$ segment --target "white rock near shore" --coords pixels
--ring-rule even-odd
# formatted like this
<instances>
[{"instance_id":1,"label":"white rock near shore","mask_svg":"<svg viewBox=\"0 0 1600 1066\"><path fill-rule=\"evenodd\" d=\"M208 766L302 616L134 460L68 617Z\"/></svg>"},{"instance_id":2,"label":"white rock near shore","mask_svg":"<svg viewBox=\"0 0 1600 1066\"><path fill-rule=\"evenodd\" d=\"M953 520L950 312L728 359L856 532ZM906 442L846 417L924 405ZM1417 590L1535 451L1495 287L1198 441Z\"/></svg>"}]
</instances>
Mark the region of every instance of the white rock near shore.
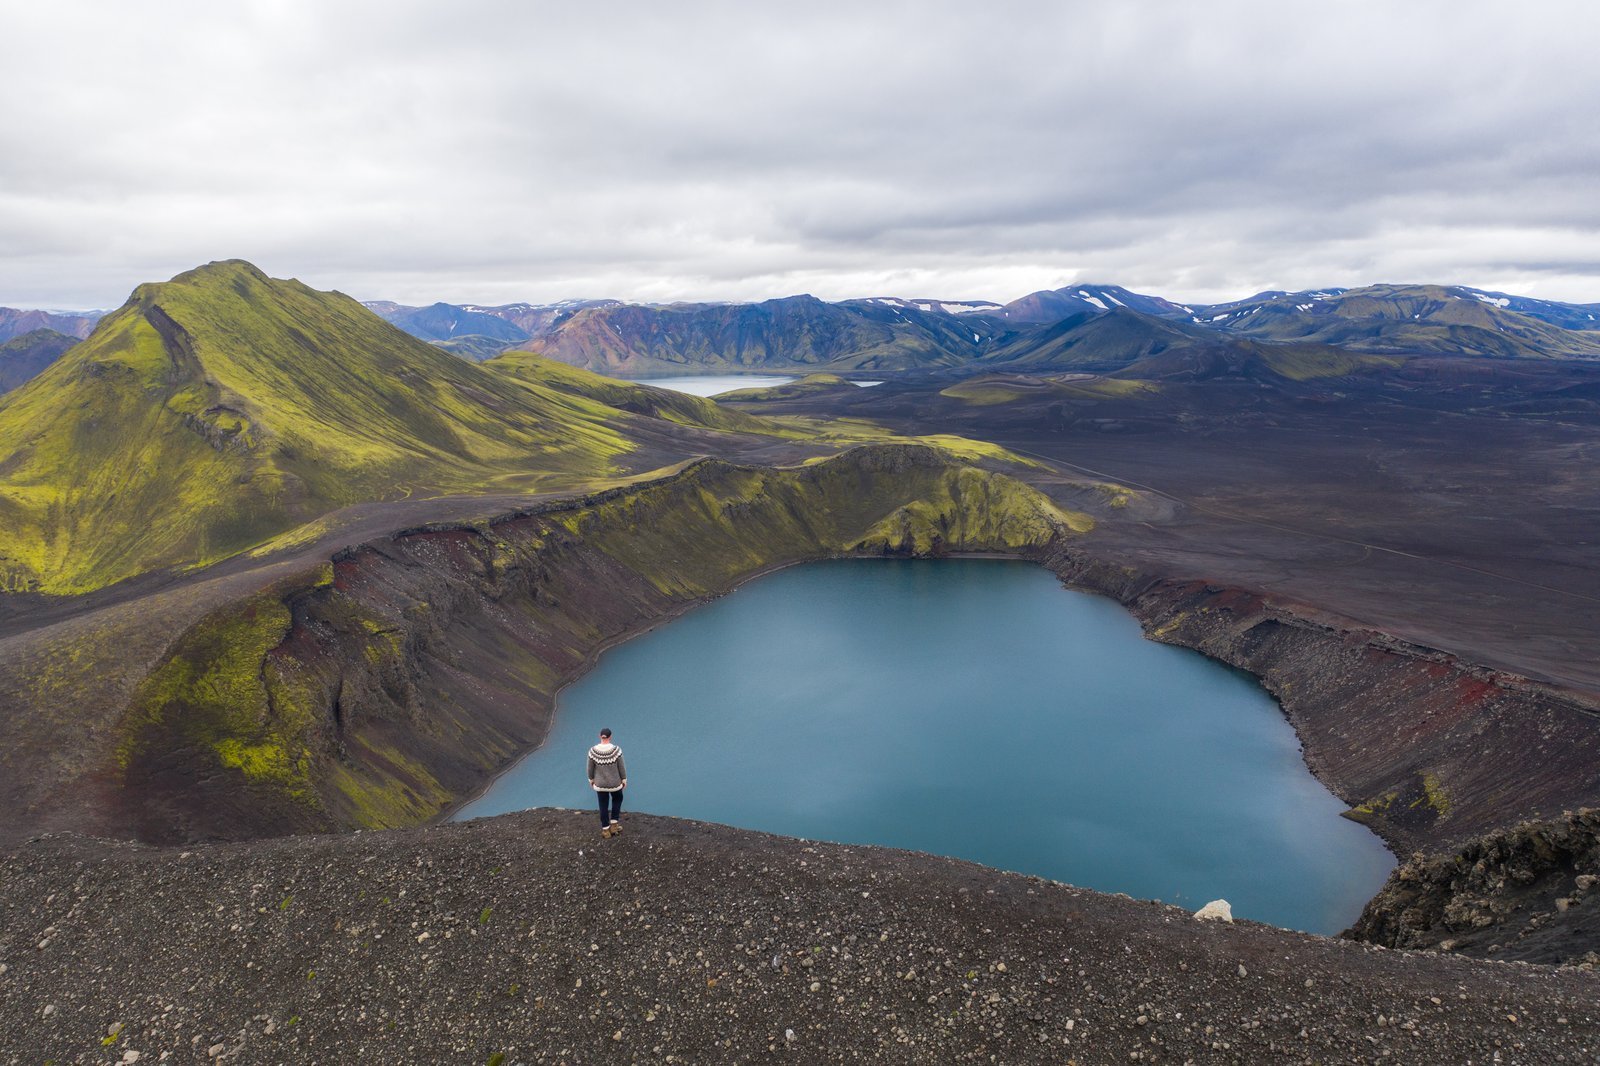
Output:
<instances>
[{"instance_id":1,"label":"white rock near shore","mask_svg":"<svg viewBox=\"0 0 1600 1066\"><path fill-rule=\"evenodd\" d=\"M1194 917L1198 920L1221 920L1231 923L1233 919L1230 904L1225 899L1212 900L1194 913Z\"/></svg>"}]
</instances>

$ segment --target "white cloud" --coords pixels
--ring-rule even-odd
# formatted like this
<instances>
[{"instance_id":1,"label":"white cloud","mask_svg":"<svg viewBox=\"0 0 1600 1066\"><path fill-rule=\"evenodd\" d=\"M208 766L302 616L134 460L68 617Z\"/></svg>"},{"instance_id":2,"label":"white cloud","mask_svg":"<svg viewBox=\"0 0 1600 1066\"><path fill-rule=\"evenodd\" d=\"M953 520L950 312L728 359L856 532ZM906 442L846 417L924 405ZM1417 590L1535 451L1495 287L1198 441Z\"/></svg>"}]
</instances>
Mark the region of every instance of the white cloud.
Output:
<instances>
[{"instance_id":1,"label":"white cloud","mask_svg":"<svg viewBox=\"0 0 1600 1066\"><path fill-rule=\"evenodd\" d=\"M1541 4L1536 18L1484 3L1356 1L1326 8L1234 2L801 5L295 2L40 5L3 0L11 48L0 74L0 133L0 303L55 306L116 304L134 284L227 256L366 298L509 300L587 295L645 299L761 298L805 290L829 298L880 293L1001 299L1079 280L1112 281L1182 299L1229 298L1262 289L1405 279L1495 285L1557 298L1598 300L1600 134L1586 104L1600 98L1600 71L1587 54L1600 29L1600 9L1577 3Z\"/></svg>"}]
</instances>

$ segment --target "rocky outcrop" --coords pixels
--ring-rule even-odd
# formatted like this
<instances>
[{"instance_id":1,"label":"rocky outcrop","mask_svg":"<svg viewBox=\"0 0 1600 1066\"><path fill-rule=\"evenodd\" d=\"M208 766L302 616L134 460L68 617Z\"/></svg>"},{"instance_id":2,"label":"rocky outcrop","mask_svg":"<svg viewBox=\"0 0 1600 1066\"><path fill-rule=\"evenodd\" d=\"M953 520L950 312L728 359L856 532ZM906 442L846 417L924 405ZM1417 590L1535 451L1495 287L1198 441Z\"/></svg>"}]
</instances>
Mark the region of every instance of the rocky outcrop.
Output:
<instances>
[{"instance_id":1,"label":"rocky outcrop","mask_svg":"<svg viewBox=\"0 0 1600 1066\"><path fill-rule=\"evenodd\" d=\"M291 578L211 615L185 633L140 687L124 720L108 803L116 805L123 832L151 841L235 838L301 831L417 824L441 814L544 738L556 693L607 646L775 566L845 554L936 555L957 550L1034 554L1089 523L1012 478L965 466L941 451L919 446L878 446L794 469L743 467L709 459L655 482L551 503L475 523L412 529L341 552L317 571Z\"/></svg>"},{"instance_id":2,"label":"rocky outcrop","mask_svg":"<svg viewBox=\"0 0 1600 1066\"><path fill-rule=\"evenodd\" d=\"M1390 947L1452 950L1467 954L1540 962L1600 965L1600 809L1584 809L1550 820L1526 823L1485 835L1450 853L1418 854L1397 868L1347 935Z\"/></svg>"},{"instance_id":3,"label":"rocky outcrop","mask_svg":"<svg viewBox=\"0 0 1600 1066\"><path fill-rule=\"evenodd\" d=\"M1347 815L1370 826L1400 853L1445 848L1506 825L1600 802L1600 711L1575 695L1389 637L1299 605L1275 602L1259 594L1216 584L1160 578L1064 544L1045 560L1067 583L1116 598L1141 620L1149 638L1192 648L1252 674L1276 697L1302 740L1306 762L1323 783L1352 807Z\"/></svg>"}]
</instances>

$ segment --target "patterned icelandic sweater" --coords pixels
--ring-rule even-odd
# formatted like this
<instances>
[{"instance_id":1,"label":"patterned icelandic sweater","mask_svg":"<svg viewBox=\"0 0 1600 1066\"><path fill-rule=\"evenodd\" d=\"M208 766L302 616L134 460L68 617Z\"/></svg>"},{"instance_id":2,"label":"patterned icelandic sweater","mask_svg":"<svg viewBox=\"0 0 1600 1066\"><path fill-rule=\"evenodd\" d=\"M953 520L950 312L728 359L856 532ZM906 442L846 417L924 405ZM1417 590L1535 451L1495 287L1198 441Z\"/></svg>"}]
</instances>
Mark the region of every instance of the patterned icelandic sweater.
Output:
<instances>
[{"instance_id":1,"label":"patterned icelandic sweater","mask_svg":"<svg viewBox=\"0 0 1600 1066\"><path fill-rule=\"evenodd\" d=\"M625 767L620 746L608 743L594 745L588 752L587 774L595 791L607 792L620 791L626 778Z\"/></svg>"}]
</instances>

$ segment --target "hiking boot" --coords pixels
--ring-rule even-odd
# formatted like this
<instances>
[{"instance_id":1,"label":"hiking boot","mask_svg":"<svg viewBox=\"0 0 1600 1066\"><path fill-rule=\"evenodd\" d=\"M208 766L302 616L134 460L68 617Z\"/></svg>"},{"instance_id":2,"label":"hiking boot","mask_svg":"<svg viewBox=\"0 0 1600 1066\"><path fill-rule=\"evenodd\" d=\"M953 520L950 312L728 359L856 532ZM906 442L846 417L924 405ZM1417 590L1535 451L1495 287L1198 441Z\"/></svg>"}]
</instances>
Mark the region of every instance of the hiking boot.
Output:
<instances>
[{"instance_id":1,"label":"hiking boot","mask_svg":"<svg viewBox=\"0 0 1600 1066\"><path fill-rule=\"evenodd\" d=\"M614 827L609 825L602 827L601 834L603 838L608 838L613 835Z\"/></svg>"},{"instance_id":2,"label":"hiking boot","mask_svg":"<svg viewBox=\"0 0 1600 1066\"><path fill-rule=\"evenodd\" d=\"M613 835L622 833L623 827L620 818L618 821L612 823L610 828Z\"/></svg>"}]
</instances>

